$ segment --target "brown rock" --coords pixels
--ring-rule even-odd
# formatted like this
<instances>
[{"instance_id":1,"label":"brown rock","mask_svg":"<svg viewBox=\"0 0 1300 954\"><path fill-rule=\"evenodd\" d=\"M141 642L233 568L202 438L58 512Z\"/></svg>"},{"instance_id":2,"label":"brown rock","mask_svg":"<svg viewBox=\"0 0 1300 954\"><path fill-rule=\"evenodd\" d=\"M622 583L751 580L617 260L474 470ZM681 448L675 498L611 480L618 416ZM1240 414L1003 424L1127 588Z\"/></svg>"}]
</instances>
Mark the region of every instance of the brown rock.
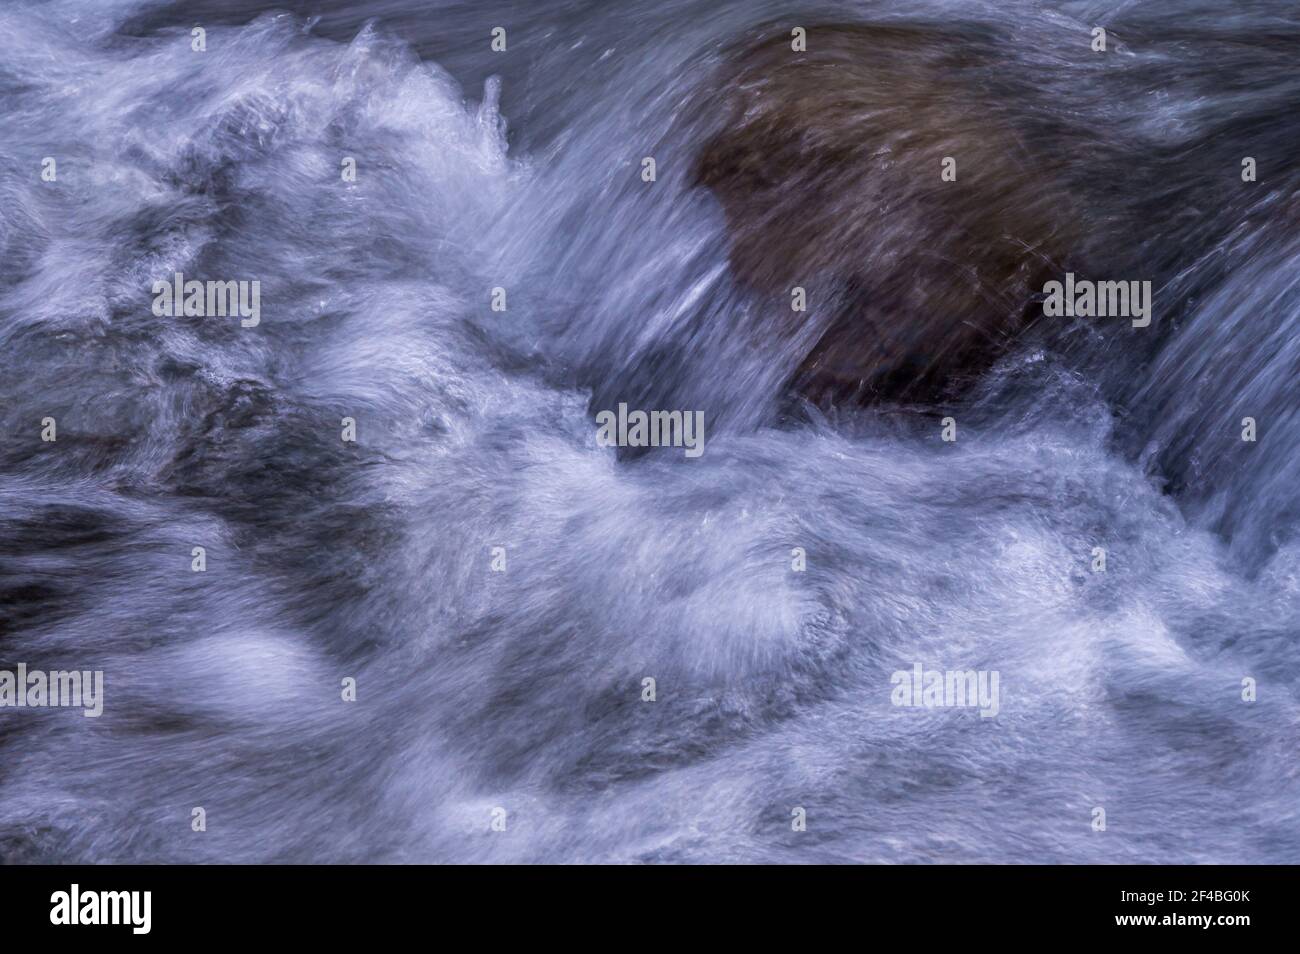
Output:
<instances>
[{"instance_id":1,"label":"brown rock","mask_svg":"<svg viewBox=\"0 0 1300 954\"><path fill-rule=\"evenodd\" d=\"M730 262L737 281L759 292L781 296L791 322L822 321L826 328L797 373L797 384L809 397L820 400L935 399L986 366L1039 310L1030 299L1057 268L1051 264L1069 247L1071 204L1051 165L1018 130L1012 112L1030 94L1005 75L1004 58L988 40L937 27L827 25L808 27L808 53L792 52L789 31L767 30L768 38L733 50L721 78L728 112L724 127L704 145L697 159L696 180L711 189L724 207L731 239ZM809 288L809 312L802 314L787 310L793 285ZM956 159L956 181L941 181L943 157ZM831 315L824 306L827 288L837 289Z\"/></svg>"}]
</instances>

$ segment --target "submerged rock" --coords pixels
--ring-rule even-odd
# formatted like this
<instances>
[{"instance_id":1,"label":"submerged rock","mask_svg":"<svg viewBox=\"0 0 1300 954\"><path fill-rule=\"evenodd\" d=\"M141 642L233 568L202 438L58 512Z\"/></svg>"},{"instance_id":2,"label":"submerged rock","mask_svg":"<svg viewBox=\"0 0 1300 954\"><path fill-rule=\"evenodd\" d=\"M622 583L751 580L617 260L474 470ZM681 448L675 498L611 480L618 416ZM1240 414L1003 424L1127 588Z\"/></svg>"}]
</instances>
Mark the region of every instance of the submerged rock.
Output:
<instances>
[{"instance_id":1,"label":"submerged rock","mask_svg":"<svg viewBox=\"0 0 1300 954\"><path fill-rule=\"evenodd\" d=\"M1031 300L1070 245L1071 199L1057 177L1049 151L1034 146L1011 111L1028 109L1020 78L1006 76L1005 59L990 37L941 27L830 25L807 28L807 52L794 52L788 32L768 31L767 38L734 49L721 77L727 111L723 125L701 148L695 169L696 181L712 190L724 209L730 235L730 263L738 283L764 294L780 295L790 322L819 321L825 329L795 375L801 392L818 401L938 398L987 365L1036 313ZM808 312L790 309L790 288L809 288ZM955 182L943 178L946 159L955 162Z\"/></svg>"}]
</instances>

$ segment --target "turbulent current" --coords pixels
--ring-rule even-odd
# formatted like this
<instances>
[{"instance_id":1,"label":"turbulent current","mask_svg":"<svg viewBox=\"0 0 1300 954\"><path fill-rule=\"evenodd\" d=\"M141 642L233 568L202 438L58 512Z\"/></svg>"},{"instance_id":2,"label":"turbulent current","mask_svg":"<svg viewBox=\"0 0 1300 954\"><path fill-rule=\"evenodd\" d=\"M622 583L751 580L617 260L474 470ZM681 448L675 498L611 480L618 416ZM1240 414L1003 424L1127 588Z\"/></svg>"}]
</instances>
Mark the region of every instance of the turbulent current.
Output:
<instances>
[{"instance_id":1,"label":"turbulent current","mask_svg":"<svg viewBox=\"0 0 1300 954\"><path fill-rule=\"evenodd\" d=\"M0 859L13 862L1300 862L1300 398L1300 11L1288 1L778 3L773 0L184 3L57 0L0 5L0 669L103 671L103 715L66 708L0 707ZM1033 85L1019 128L1078 199L1081 254L1155 286L1154 320L1040 318L967 389L940 402L810 402L789 386L826 321L815 293L801 331L773 331L771 315L790 306L734 278L725 212L691 172L699 146L725 122L718 69L744 37L830 22L941 24L1001 53L986 69ZM620 404L704 412L703 454L600 446L595 414ZM184 277L260 282L260 322L156 314L153 283ZM1000 673L999 709L896 706L892 674L914 668ZM1112 35L1104 56L1089 48L1095 25Z\"/></svg>"}]
</instances>

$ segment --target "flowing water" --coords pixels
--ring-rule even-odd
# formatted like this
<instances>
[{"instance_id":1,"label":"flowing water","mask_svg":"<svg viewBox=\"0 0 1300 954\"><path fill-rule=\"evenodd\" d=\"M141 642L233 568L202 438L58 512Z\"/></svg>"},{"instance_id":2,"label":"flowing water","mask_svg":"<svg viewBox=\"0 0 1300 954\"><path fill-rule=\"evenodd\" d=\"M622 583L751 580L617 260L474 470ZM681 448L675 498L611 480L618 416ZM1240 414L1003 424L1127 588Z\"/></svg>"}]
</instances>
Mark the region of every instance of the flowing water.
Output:
<instances>
[{"instance_id":1,"label":"flowing water","mask_svg":"<svg viewBox=\"0 0 1300 954\"><path fill-rule=\"evenodd\" d=\"M1300 311L1300 12L1286 0L1218 5L1185 2L796 4L694 0L528 3L185 3L61 0L0 6L0 668L103 670L105 712L0 709L0 858L12 861L1294 862L1300 859L1300 575L1297 372ZM904 20L980 30L1006 50L995 71L1032 78L1051 111L1025 117L1053 140L1119 276L1156 281L1157 319L1146 337L1115 321L1039 323L964 399L949 406L806 407L786 387L810 340L757 334L771 305L732 280L723 213L689 175L728 46L763 24ZM632 456L597 446L594 412L616 404L705 411L705 454L666 448ZM261 281L261 322L152 314L152 282L176 273ZM892 706L891 673L917 665L1001 673L999 713ZM1117 39L1105 58L1087 48L1097 22ZM1240 157L1258 158L1259 182L1241 184ZM938 439L944 414L959 419L957 443ZM641 181L641 157L657 157L658 181ZM506 53L489 49L493 26L508 29ZM1258 420L1259 440L1240 440L1242 417ZM40 180L42 158L57 158L57 181ZM190 49L193 26L206 28L206 53ZM191 572L192 547L206 548L206 571ZM340 440L342 418L356 420L357 442Z\"/></svg>"}]
</instances>

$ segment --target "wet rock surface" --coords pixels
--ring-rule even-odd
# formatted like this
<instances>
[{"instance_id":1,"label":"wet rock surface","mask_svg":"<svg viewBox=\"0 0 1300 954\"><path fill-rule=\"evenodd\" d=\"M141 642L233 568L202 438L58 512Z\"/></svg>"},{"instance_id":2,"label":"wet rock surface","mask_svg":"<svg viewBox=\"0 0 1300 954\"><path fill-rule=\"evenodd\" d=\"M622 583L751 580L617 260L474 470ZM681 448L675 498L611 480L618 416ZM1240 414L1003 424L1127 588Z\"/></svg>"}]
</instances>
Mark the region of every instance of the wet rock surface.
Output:
<instances>
[{"instance_id":1,"label":"wet rock surface","mask_svg":"<svg viewBox=\"0 0 1300 954\"><path fill-rule=\"evenodd\" d=\"M1071 246L1071 198L1052 165L1008 111L1029 94L1021 81L998 70L998 47L988 35L932 26L809 26L806 53L792 50L791 37L775 28L736 46L718 81L725 90L726 120L697 156L696 178L719 199L728 221L732 272L739 283L760 293L789 298L793 285L809 288L808 312L789 311L789 321L822 320L826 328L796 374L796 386L815 400L931 399L951 391L994 358L1037 312L1031 298ZM955 161L955 182L942 176L946 157Z\"/></svg>"}]
</instances>

